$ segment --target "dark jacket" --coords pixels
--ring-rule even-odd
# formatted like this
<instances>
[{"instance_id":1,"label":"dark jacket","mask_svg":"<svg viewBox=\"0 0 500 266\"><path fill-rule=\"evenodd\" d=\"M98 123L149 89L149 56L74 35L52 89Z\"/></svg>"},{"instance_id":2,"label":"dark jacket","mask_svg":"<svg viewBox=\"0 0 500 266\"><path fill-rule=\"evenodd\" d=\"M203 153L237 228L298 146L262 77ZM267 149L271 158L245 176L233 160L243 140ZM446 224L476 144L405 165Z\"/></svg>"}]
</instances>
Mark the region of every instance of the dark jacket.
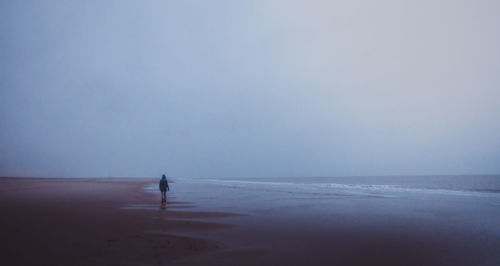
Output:
<instances>
[{"instance_id":1,"label":"dark jacket","mask_svg":"<svg viewBox=\"0 0 500 266\"><path fill-rule=\"evenodd\" d=\"M159 188L161 192L164 192L169 191L169 187L168 182L166 179L161 179L159 184Z\"/></svg>"}]
</instances>

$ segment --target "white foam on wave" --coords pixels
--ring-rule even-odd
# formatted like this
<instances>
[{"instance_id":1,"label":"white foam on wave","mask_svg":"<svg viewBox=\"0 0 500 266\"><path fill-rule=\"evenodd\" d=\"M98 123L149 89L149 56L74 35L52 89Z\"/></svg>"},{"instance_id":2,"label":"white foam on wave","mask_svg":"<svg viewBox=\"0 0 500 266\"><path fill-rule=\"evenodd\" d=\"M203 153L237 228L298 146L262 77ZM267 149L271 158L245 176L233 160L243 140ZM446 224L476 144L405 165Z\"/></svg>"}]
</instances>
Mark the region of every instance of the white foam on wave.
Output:
<instances>
[{"instance_id":1,"label":"white foam on wave","mask_svg":"<svg viewBox=\"0 0 500 266\"><path fill-rule=\"evenodd\" d=\"M395 185L382 185L352 184L330 183L316 183L294 182L274 182L242 180L205 179L205 181L221 185L246 187L250 186L269 187L284 189L288 190L290 189L300 191L321 192L325 193L332 192L344 192L354 194L360 194L371 195L375 194L378 196L389 193L414 193L431 194L455 196L487 197L494 198L500 198L500 193L480 191L476 191L429 188L414 188Z\"/></svg>"}]
</instances>

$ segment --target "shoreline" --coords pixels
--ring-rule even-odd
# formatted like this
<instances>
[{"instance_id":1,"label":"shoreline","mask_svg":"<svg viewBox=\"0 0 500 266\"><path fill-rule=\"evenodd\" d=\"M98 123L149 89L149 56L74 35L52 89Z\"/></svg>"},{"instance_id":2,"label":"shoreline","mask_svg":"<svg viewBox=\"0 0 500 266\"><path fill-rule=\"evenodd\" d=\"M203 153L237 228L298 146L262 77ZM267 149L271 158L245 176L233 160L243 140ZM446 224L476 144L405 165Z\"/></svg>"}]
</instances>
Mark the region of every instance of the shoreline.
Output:
<instances>
[{"instance_id":1,"label":"shoreline","mask_svg":"<svg viewBox=\"0 0 500 266\"><path fill-rule=\"evenodd\" d=\"M81 178L20 179L12 178L0 178L0 227L2 231L0 264L5 265L245 265L461 265L500 265L500 238L495 229L498 222L481 220L481 217L496 217L491 213L498 210L497 206L476 198L439 197L430 199L420 199L416 197L373 197L369 195L345 194L329 198L306 197L285 191L252 189L195 182L177 182L167 196L167 210L160 210L160 193L151 193L159 179Z\"/></svg>"},{"instance_id":2,"label":"shoreline","mask_svg":"<svg viewBox=\"0 0 500 266\"><path fill-rule=\"evenodd\" d=\"M206 239L182 236L175 233L180 231L203 231L230 228L235 225L214 222L192 221L185 218L215 217L228 216L233 214L177 211L160 211L160 196L143 191L145 186L156 182L156 179L90 178L46 178L42 179L32 178L0 178L0 209L3 218L0 223L3 232L1 243L2 255L0 261L1 265L87 265L91 264L104 265L116 264L123 265L164 264L183 257L194 256L201 253L220 248L220 243ZM128 210L122 208L137 203L156 205L158 210ZM172 208L182 204L170 202Z\"/></svg>"}]
</instances>

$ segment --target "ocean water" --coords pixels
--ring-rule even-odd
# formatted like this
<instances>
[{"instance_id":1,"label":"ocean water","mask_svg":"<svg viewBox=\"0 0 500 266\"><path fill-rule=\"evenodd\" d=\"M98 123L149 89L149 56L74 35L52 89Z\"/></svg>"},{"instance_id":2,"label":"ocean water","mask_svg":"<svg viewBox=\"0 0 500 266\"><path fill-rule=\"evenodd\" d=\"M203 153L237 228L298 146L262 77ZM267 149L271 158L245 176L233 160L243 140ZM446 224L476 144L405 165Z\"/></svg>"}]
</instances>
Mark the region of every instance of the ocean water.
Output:
<instances>
[{"instance_id":1,"label":"ocean water","mask_svg":"<svg viewBox=\"0 0 500 266\"><path fill-rule=\"evenodd\" d=\"M468 176L404 176L342 177L314 177L244 178L213 178L203 179L191 178L173 179L172 190L168 193L171 197L183 201L195 202L198 209L225 209L251 212L260 211L264 209L297 206L308 206L303 211L318 210L317 206L321 206L320 212L331 211L333 206L340 207L332 209L339 213L343 209L349 209L349 204L358 203L357 209L376 206L377 211L397 209L394 202L405 207L405 211L417 209L427 209L446 212L450 210L455 211L470 208L470 213L478 214L479 210L485 209L484 218L491 220L492 216L499 222L498 231L500 231L500 175L470 175ZM157 194L157 184L152 184L145 189ZM465 211L462 215L468 215Z\"/></svg>"},{"instance_id":2,"label":"ocean water","mask_svg":"<svg viewBox=\"0 0 500 266\"><path fill-rule=\"evenodd\" d=\"M345 177L290 177L268 178L220 178L204 179L199 181L228 186L234 186L252 188L261 188L267 190L278 190L291 192L315 194L318 196L338 195L340 193L367 195L392 196L400 196L406 194L428 194L473 197L500 198L500 175L468 175L466 176L389 176Z\"/></svg>"},{"instance_id":3,"label":"ocean water","mask_svg":"<svg viewBox=\"0 0 500 266\"><path fill-rule=\"evenodd\" d=\"M278 226L285 224L292 226L303 224L326 230L333 224L345 223L350 224L357 223L361 228L375 226L384 227L397 224L403 227L411 225L429 228L440 227L444 230L470 231L500 237L500 175L478 175L476 176L439 176L339 177L221 178L198 179L194 178L174 178L168 196L170 200L194 203L192 210L234 212L248 215L246 219L236 218L228 222L241 223L256 221ZM157 184L152 184L149 189L157 194Z\"/></svg>"},{"instance_id":4,"label":"ocean water","mask_svg":"<svg viewBox=\"0 0 500 266\"><path fill-rule=\"evenodd\" d=\"M243 214L244 216L217 218L216 222L234 224L235 229L204 232L178 232L188 236L215 239L243 249L262 248L271 250L280 245L284 239L304 243L321 250L323 241L344 237L348 243L351 236L359 241L349 242L355 246L373 242L377 239L385 239L384 252L389 253L393 247L402 245L408 254L421 254L412 250L416 247L424 253L436 255L440 260L429 259L433 263L420 265L500 265L500 186L500 176L488 175L469 176L332 177L272 178L173 178L167 198L171 202L182 202L190 206L189 211L213 211ZM159 195L157 184L152 184L145 189ZM179 210L167 207L166 214L170 210ZM138 205L133 208L144 208ZM301 249L292 251L299 253Z\"/></svg>"}]
</instances>

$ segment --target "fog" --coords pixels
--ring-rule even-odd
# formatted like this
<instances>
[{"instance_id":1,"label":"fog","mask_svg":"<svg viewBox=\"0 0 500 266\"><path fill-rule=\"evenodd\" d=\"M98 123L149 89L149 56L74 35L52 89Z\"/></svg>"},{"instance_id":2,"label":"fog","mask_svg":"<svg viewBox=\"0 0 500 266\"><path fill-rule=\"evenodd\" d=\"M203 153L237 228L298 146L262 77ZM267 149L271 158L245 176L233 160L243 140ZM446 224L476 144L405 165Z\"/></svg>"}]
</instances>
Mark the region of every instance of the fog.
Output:
<instances>
[{"instance_id":1,"label":"fog","mask_svg":"<svg viewBox=\"0 0 500 266\"><path fill-rule=\"evenodd\" d=\"M425 1L365 0L313 1L199 1L1 1L0 9L0 176L57 176L78 177L137 176L210 177L226 177L464 174L499 174L500 167L500 2L477 0L458 1L444 0Z\"/></svg>"}]
</instances>

